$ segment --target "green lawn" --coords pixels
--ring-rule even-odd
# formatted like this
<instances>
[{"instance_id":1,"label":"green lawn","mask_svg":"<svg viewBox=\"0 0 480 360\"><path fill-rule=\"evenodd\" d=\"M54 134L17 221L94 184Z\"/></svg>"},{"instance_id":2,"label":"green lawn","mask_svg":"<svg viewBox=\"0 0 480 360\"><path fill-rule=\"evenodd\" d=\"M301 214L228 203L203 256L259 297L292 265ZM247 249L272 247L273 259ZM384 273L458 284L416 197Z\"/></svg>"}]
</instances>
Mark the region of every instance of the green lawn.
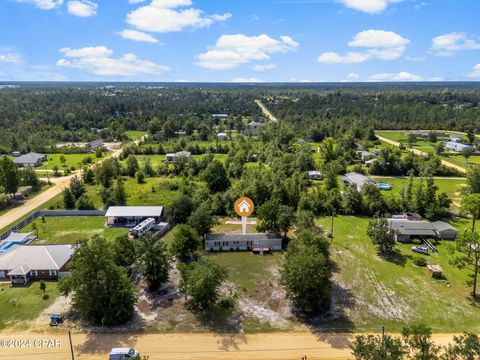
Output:
<instances>
[{"instance_id":1,"label":"green lawn","mask_svg":"<svg viewBox=\"0 0 480 360\"><path fill-rule=\"evenodd\" d=\"M133 141L137 140L148 133L144 132L146 131L136 131L130 130L132 131L126 131L125 134L128 138L129 140Z\"/></svg>"},{"instance_id":2,"label":"green lawn","mask_svg":"<svg viewBox=\"0 0 480 360\"><path fill-rule=\"evenodd\" d=\"M43 293L39 288L39 282L34 282L28 287L21 287L11 288L9 283L0 283L0 330L9 327L22 327L22 321L27 321L36 319L42 312L46 308L53 303L55 299L60 295L56 283L46 282L46 289L47 299L43 299ZM45 326L47 329L48 325L46 322Z\"/></svg>"},{"instance_id":3,"label":"green lawn","mask_svg":"<svg viewBox=\"0 0 480 360\"><path fill-rule=\"evenodd\" d=\"M85 164L83 161L88 158L90 158L92 163L97 162L103 158L98 158L92 153L88 153L84 154L48 154L46 163L45 161L42 166L37 169L42 170L46 168L52 171L54 166L58 166L60 173L65 168L59 158L63 155L66 158L65 167L69 168L74 167L78 170L84 166L88 166L90 164Z\"/></svg>"},{"instance_id":4,"label":"green lawn","mask_svg":"<svg viewBox=\"0 0 480 360\"><path fill-rule=\"evenodd\" d=\"M435 183L439 192L446 192L450 199L455 201L460 202L462 196L460 192L463 186L465 186L465 179L440 179L436 178ZM393 185L392 191L382 191L383 196L400 196L403 187L407 188L409 180L408 178L402 178L382 177L372 176L371 178L376 182L384 182L389 183ZM419 182L419 178L415 178L415 183Z\"/></svg>"},{"instance_id":5,"label":"green lawn","mask_svg":"<svg viewBox=\"0 0 480 360\"><path fill-rule=\"evenodd\" d=\"M121 228L109 228L105 226L105 218L101 216L97 217L45 217L43 222L41 218L37 219L26 227L21 231L34 231L34 225L38 230L38 240L35 241L36 244L56 244L75 243L79 240L89 238L97 234L104 237L108 240L112 241L117 237L127 233L129 229Z\"/></svg>"},{"instance_id":6,"label":"green lawn","mask_svg":"<svg viewBox=\"0 0 480 360\"><path fill-rule=\"evenodd\" d=\"M407 135L410 131L380 131L376 133L379 135L398 142L403 142L405 145L407 142ZM417 141L413 144L413 148L414 148L427 153L433 153L435 144L432 144L428 139L424 139L417 136ZM438 137L438 142L445 141L449 139L449 137Z\"/></svg>"},{"instance_id":7,"label":"green lawn","mask_svg":"<svg viewBox=\"0 0 480 360\"><path fill-rule=\"evenodd\" d=\"M332 258L335 264L334 280L337 305L344 316L342 321L333 321L332 326L358 331L379 331L384 324L388 331L398 331L407 323L425 323L437 332L456 332L469 331L478 332L480 328L480 308L470 301L470 287L466 285L469 269L460 270L449 264L449 248L452 243L446 242L438 244L439 254L426 257L429 263L439 264L443 267L446 280L436 280L428 276L425 268L415 266L412 261L412 256L417 256L411 250L411 244L399 245L402 254L394 260L383 259L376 255L376 250L366 234L369 218L349 217L336 217L334 224L334 239L332 245ZM317 221L327 232L330 228L330 218L322 218Z\"/></svg>"},{"instance_id":8,"label":"green lawn","mask_svg":"<svg viewBox=\"0 0 480 360\"><path fill-rule=\"evenodd\" d=\"M229 271L229 280L238 286L238 290L245 294L252 294L258 289L260 284L271 278L271 270L281 263L282 255L279 253L274 253L273 255L263 256L254 255L250 252L225 252L223 253L210 253L209 256L219 263L227 267Z\"/></svg>"}]
</instances>

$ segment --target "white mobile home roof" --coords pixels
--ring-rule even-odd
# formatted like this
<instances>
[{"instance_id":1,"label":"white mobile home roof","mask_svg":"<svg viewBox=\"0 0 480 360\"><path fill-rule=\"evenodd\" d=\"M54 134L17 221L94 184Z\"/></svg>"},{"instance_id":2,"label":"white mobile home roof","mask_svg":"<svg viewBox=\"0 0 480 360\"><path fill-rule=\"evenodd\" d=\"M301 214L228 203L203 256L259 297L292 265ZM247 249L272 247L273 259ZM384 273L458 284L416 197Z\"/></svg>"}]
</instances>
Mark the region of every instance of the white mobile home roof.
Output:
<instances>
[{"instance_id":1,"label":"white mobile home roof","mask_svg":"<svg viewBox=\"0 0 480 360\"><path fill-rule=\"evenodd\" d=\"M163 213L163 206L111 206L107 211L105 217L161 217Z\"/></svg>"}]
</instances>

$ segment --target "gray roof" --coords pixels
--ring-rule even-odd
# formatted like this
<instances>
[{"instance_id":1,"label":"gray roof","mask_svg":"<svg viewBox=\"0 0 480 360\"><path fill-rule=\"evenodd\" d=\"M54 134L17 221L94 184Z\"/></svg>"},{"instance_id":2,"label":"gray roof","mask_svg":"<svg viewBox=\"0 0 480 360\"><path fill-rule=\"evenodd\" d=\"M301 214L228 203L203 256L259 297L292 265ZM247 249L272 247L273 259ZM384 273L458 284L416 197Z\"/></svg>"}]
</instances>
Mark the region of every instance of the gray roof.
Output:
<instances>
[{"instance_id":1,"label":"gray roof","mask_svg":"<svg viewBox=\"0 0 480 360\"><path fill-rule=\"evenodd\" d=\"M264 125L264 123L259 121L253 120L255 121L251 121L248 125L251 127L255 127L262 126Z\"/></svg>"},{"instance_id":2,"label":"gray roof","mask_svg":"<svg viewBox=\"0 0 480 360\"><path fill-rule=\"evenodd\" d=\"M353 172L349 172L351 173L346 173L341 179L353 185L355 185L359 188L362 188L365 184L370 183L372 183L371 179L365 175Z\"/></svg>"},{"instance_id":3,"label":"gray roof","mask_svg":"<svg viewBox=\"0 0 480 360\"><path fill-rule=\"evenodd\" d=\"M163 213L163 206L112 206L106 211L105 217L161 217Z\"/></svg>"},{"instance_id":4,"label":"gray roof","mask_svg":"<svg viewBox=\"0 0 480 360\"><path fill-rule=\"evenodd\" d=\"M308 171L308 174L312 176L318 175L320 176L323 174L319 171L315 170L311 171Z\"/></svg>"},{"instance_id":5,"label":"gray roof","mask_svg":"<svg viewBox=\"0 0 480 360\"><path fill-rule=\"evenodd\" d=\"M432 236L436 236L435 228L432 223L425 221L419 221L403 219L389 219L388 221L390 226L392 230L396 231L399 235L405 235Z\"/></svg>"},{"instance_id":6,"label":"gray roof","mask_svg":"<svg viewBox=\"0 0 480 360\"><path fill-rule=\"evenodd\" d=\"M60 270L70 259L74 252L74 248L73 245L14 245L11 250L0 256L0 269L3 270L10 271L8 275L24 275L31 270Z\"/></svg>"},{"instance_id":7,"label":"gray roof","mask_svg":"<svg viewBox=\"0 0 480 360\"><path fill-rule=\"evenodd\" d=\"M272 240L281 240L281 236L277 234L269 233L251 233L246 235L240 234L206 234L206 241L251 241Z\"/></svg>"},{"instance_id":8,"label":"gray roof","mask_svg":"<svg viewBox=\"0 0 480 360\"><path fill-rule=\"evenodd\" d=\"M33 153L30 153L23 155L12 160L16 164L34 164L41 160L42 162L45 158L45 154Z\"/></svg>"},{"instance_id":9,"label":"gray roof","mask_svg":"<svg viewBox=\"0 0 480 360\"><path fill-rule=\"evenodd\" d=\"M456 228L449 224L445 222L441 221L435 221L437 222L433 222L432 224L437 231L441 231L450 230L454 231L458 234L458 230Z\"/></svg>"}]
</instances>

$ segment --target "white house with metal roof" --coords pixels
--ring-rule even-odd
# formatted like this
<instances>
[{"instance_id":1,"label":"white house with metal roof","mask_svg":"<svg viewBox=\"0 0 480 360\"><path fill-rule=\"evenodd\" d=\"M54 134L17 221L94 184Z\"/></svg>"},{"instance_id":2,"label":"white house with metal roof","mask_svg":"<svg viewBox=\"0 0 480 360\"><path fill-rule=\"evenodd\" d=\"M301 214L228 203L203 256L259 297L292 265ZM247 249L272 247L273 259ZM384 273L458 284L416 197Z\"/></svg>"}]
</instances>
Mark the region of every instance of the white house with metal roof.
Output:
<instances>
[{"instance_id":1,"label":"white house with metal roof","mask_svg":"<svg viewBox=\"0 0 480 360\"><path fill-rule=\"evenodd\" d=\"M0 279L9 279L13 282L24 284L28 283L32 279L56 280L68 274L67 264L70 260L74 252L74 245L13 245L10 249L0 256Z\"/></svg>"},{"instance_id":2,"label":"white house with metal roof","mask_svg":"<svg viewBox=\"0 0 480 360\"><path fill-rule=\"evenodd\" d=\"M161 222L164 216L164 206L111 206L107 211L105 215L106 221L107 226L116 226L133 227L137 225L145 220L149 218L153 218L156 224L157 223Z\"/></svg>"}]
</instances>

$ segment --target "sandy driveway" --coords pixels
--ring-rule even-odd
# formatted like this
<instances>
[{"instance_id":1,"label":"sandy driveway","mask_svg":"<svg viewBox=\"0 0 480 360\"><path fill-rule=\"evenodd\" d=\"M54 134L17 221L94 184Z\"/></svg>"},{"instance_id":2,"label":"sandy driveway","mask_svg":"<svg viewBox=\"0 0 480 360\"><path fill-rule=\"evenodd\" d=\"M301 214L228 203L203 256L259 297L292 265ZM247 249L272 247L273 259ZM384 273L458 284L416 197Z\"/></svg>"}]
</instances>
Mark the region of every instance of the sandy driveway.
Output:
<instances>
[{"instance_id":1,"label":"sandy driveway","mask_svg":"<svg viewBox=\"0 0 480 360\"><path fill-rule=\"evenodd\" d=\"M443 159L441 161L443 165L447 166L448 167L453 168L463 173L467 172L465 168L461 167ZM400 143L396 141L386 138L377 134L376 133L377 138L382 141L398 147L400 146ZM425 152L412 148L407 148L408 151L412 152L417 155L422 156L427 156L429 155Z\"/></svg>"},{"instance_id":2,"label":"sandy driveway","mask_svg":"<svg viewBox=\"0 0 480 360\"><path fill-rule=\"evenodd\" d=\"M302 333L285 333L242 335L201 334L152 334L144 335L124 334L72 334L72 340L76 359L108 359L109 350L113 347L132 347L140 351L144 355L148 355L150 360L160 359L165 360L204 360L208 359L215 360L225 359L246 360L267 360L300 359L305 355L310 359L333 360L341 360L352 359L349 345L354 336L347 334L314 334L306 332ZM57 335L28 333L24 335L14 336L0 333L0 359L28 360L33 359L65 360L71 359L68 335L62 332ZM4 341L14 339L31 340L23 349L5 348L5 344L12 345ZM443 334L434 335L434 340L440 345L444 345L451 341L453 335Z\"/></svg>"},{"instance_id":3,"label":"sandy driveway","mask_svg":"<svg viewBox=\"0 0 480 360\"><path fill-rule=\"evenodd\" d=\"M53 179L51 180L54 186L41 193L34 197L29 199L19 206L10 210L6 213L0 216L0 230L8 226L34 210L49 200L61 193L68 185L72 177L76 176L76 174L67 177L63 177L59 179ZM118 157L121 152L121 148L111 153L101 161L103 161L108 158ZM143 138L143 137L133 142L138 144Z\"/></svg>"},{"instance_id":4,"label":"sandy driveway","mask_svg":"<svg viewBox=\"0 0 480 360\"><path fill-rule=\"evenodd\" d=\"M278 120L269 110L260 100L255 100L256 104L260 107L263 113L267 118L273 122L278 122Z\"/></svg>"}]
</instances>

